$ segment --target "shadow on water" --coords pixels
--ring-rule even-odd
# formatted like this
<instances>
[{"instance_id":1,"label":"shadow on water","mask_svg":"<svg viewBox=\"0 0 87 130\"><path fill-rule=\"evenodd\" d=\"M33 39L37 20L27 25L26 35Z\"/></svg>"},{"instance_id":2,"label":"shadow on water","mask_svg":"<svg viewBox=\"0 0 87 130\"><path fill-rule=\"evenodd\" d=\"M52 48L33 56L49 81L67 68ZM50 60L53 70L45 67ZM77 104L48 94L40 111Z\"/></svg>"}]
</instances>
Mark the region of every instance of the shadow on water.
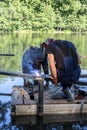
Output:
<instances>
[{"instance_id":1,"label":"shadow on water","mask_svg":"<svg viewBox=\"0 0 87 130\"><path fill-rule=\"evenodd\" d=\"M85 122L64 122L60 123L62 122L58 122L55 120L54 122L48 123L44 123L44 116L37 116L33 118L36 119L36 122L33 122L33 123L30 121L29 120L30 117L29 116L25 116L23 117L15 117L17 118L12 117L12 124L18 126L19 129L19 127L23 129L21 130L30 130L28 129L33 130L87 130L87 124L86 126L87 123ZM34 123L36 124L33 124Z\"/></svg>"}]
</instances>

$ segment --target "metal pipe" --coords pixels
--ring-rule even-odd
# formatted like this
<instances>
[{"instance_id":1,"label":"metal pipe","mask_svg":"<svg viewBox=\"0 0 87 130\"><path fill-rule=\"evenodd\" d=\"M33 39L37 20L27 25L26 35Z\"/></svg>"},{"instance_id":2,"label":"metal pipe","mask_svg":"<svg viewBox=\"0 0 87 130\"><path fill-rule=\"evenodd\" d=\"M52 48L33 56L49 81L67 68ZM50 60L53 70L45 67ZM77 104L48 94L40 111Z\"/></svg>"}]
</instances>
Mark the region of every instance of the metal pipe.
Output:
<instances>
[{"instance_id":1,"label":"metal pipe","mask_svg":"<svg viewBox=\"0 0 87 130\"><path fill-rule=\"evenodd\" d=\"M16 72L12 72L3 70L0 70L0 75L5 75L10 76L21 77L25 79L29 79L30 78L36 80L40 80L45 77L43 76L45 75L36 76L38 75L33 74L29 74Z\"/></svg>"},{"instance_id":2,"label":"metal pipe","mask_svg":"<svg viewBox=\"0 0 87 130\"><path fill-rule=\"evenodd\" d=\"M0 96L11 96L11 93L0 93Z\"/></svg>"},{"instance_id":3,"label":"metal pipe","mask_svg":"<svg viewBox=\"0 0 87 130\"><path fill-rule=\"evenodd\" d=\"M14 56L16 54L0 54L0 56Z\"/></svg>"},{"instance_id":4,"label":"metal pipe","mask_svg":"<svg viewBox=\"0 0 87 130\"><path fill-rule=\"evenodd\" d=\"M37 80L46 79L50 80L50 75L46 74L42 74L39 76L38 76L34 74L29 74L16 72L12 72L3 70L0 70L0 75L5 75L10 76L21 77L25 79L31 78L32 79ZM82 74L81 73L80 78L87 78L87 74Z\"/></svg>"}]
</instances>

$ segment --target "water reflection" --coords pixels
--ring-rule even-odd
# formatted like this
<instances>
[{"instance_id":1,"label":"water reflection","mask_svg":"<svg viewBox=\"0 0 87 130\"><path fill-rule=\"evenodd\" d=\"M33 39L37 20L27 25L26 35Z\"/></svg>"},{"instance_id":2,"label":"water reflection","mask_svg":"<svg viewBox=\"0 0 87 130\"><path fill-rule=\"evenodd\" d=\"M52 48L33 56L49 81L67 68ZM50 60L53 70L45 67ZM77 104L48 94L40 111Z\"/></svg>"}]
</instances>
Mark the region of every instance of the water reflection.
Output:
<instances>
[{"instance_id":1,"label":"water reflection","mask_svg":"<svg viewBox=\"0 0 87 130\"><path fill-rule=\"evenodd\" d=\"M87 46L86 42L87 44L87 39L86 35L79 35L81 36L77 35L65 35L45 33L25 33L21 34L8 34L0 35L0 53L13 53L16 55L12 57L4 57L0 56L0 62L1 60L0 68L2 69L15 70L17 71L17 68L20 72L21 70L21 59L24 51L30 47L31 45L35 46L39 46L39 44L49 37L51 37L55 39L64 39L72 41L78 49L78 53L83 56L87 56ZM82 58L82 62L81 66L85 68L86 70L87 66L86 66L87 64L87 60L84 60L87 58Z\"/></svg>"},{"instance_id":2,"label":"water reflection","mask_svg":"<svg viewBox=\"0 0 87 130\"><path fill-rule=\"evenodd\" d=\"M0 100L0 127L1 129L7 127L8 125L7 124L6 117L6 113L8 113L8 109L10 108L10 102L5 103L3 104Z\"/></svg>"},{"instance_id":3,"label":"water reflection","mask_svg":"<svg viewBox=\"0 0 87 130\"><path fill-rule=\"evenodd\" d=\"M6 103L2 103L0 100L0 130L12 130L11 119L10 121L10 116L7 116L11 113L9 113L10 111L11 105L9 101ZM12 127L16 129L14 130L16 130L17 127L16 126Z\"/></svg>"},{"instance_id":4,"label":"water reflection","mask_svg":"<svg viewBox=\"0 0 87 130\"><path fill-rule=\"evenodd\" d=\"M24 125L26 124L17 127L21 128L21 130L87 130L87 125L82 124L78 123L73 123L75 122L69 123L55 123L43 124L43 120L42 122L43 119L39 118L39 119L36 125L32 125L28 124Z\"/></svg>"}]
</instances>

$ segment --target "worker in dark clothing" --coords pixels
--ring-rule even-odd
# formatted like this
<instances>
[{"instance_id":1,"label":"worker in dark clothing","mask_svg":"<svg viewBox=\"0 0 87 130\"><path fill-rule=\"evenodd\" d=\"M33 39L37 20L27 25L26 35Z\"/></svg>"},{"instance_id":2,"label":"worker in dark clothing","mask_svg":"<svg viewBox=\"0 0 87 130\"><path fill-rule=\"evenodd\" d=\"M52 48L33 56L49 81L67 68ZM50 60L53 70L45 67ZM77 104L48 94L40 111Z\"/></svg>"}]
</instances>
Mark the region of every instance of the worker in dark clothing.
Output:
<instances>
[{"instance_id":1,"label":"worker in dark clothing","mask_svg":"<svg viewBox=\"0 0 87 130\"><path fill-rule=\"evenodd\" d=\"M46 52L48 56L48 58L50 69L51 75L51 79L54 84L58 84L60 81L60 83L63 88L62 90L63 92L66 96L68 100L68 101L72 101L74 100L74 96L71 92L70 89L72 85L72 84L77 82L80 76L81 70L79 65L81 62L80 57L77 53L76 48L73 43L69 42L71 41L61 40L53 40L53 42L51 38L47 39L44 43L43 41L43 44L46 48Z\"/></svg>"},{"instance_id":2,"label":"worker in dark clothing","mask_svg":"<svg viewBox=\"0 0 87 130\"><path fill-rule=\"evenodd\" d=\"M49 74L48 67L47 55L45 55L44 49L45 48L40 45L40 47L34 47L32 46L28 49L27 49L23 55L22 60L22 72L25 73L30 74L34 74L38 73L41 74L41 71L43 67L44 74ZM38 84L38 81L34 81L33 83L33 81L28 79L29 80L24 80L24 84L25 86L29 86L31 84ZM46 81L46 86L48 86L49 82L50 81Z\"/></svg>"}]
</instances>

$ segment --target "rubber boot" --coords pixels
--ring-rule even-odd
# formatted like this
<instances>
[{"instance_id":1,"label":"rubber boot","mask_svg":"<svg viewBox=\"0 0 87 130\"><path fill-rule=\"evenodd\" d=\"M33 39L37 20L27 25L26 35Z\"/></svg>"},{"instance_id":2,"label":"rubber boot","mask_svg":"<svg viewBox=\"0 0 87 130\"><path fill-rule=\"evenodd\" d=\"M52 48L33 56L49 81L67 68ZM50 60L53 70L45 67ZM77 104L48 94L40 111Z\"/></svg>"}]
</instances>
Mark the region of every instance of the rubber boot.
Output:
<instances>
[{"instance_id":1,"label":"rubber boot","mask_svg":"<svg viewBox=\"0 0 87 130\"><path fill-rule=\"evenodd\" d=\"M62 91L67 97L68 102L71 102L75 99L73 94L71 92L69 88L68 87L62 90Z\"/></svg>"}]
</instances>

